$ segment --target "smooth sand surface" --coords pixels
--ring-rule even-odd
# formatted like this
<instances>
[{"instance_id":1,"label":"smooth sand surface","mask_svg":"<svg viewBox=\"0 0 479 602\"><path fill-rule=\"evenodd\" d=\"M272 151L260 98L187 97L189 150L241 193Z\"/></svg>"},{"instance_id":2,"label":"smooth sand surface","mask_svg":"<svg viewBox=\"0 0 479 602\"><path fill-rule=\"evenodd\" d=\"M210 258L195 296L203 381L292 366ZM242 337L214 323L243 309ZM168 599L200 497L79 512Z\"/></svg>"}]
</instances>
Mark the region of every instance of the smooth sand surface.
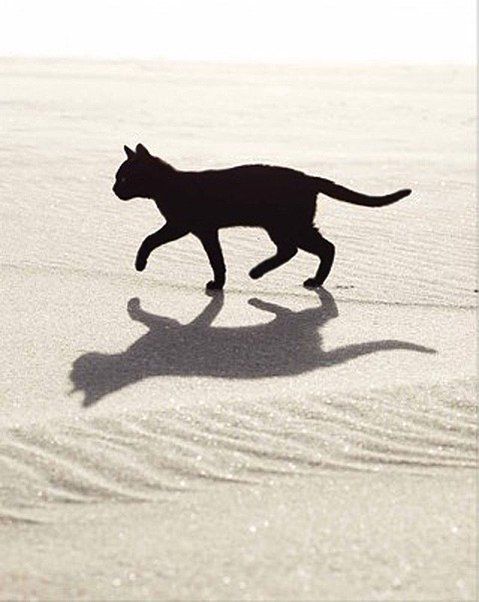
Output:
<instances>
[{"instance_id":1,"label":"smooth sand surface","mask_svg":"<svg viewBox=\"0 0 479 602\"><path fill-rule=\"evenodd\" d=\"M2 215L1 312L2 358L0 448L0 599L211 600L473 600L476 594L476 302L477 298L474 178L474 72L461 67L419 68L236 67L161 63L98 63L3 60L0 74L3 136L0 210ZM229 274L224 295L207 296L203 288L211 273L198 241L188 237L154 252L144 274L132 268L138 244L163 221L150 201L120 202L111 192L114 174L122 158L122 145L141 142L181 169L202 169L256 161L289 165L373 195L411 186L414 195L395 205L374 211L319 197L317 223L337 247L337 260L325 291L306 291L300 283L314 272L316 259L300 252L289 264L257 281L248 280L247 271L274 249L264 232L236 228L221 233Z\"/></svg>"}]
</instances>

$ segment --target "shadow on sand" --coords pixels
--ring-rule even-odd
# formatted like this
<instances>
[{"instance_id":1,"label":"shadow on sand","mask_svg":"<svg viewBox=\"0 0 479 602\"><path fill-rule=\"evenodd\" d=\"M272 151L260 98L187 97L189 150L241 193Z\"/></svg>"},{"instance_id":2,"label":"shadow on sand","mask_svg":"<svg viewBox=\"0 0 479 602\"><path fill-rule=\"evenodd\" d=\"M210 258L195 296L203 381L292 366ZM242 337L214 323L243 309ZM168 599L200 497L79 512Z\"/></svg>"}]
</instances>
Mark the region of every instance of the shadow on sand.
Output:
<instances>
[{"instance_id":1,"label":"shadow on sand","mask_svg":"<svg viewBox=\"0 0 479 602\"><path fill-rule=\"evenodd\" d=\"M381 351L401 349L434 354L434 350L412 343L393 340L382 340L344 346L326 352L321 349L322 340L317 330L330 320L338 316L337 306L332 295L324 289L319 289L317 293L321 302L321 306L294 312L279 305L255 299L247 301L253 307L274 314L275 318L270 323L241 327L211 327L212 322L222 309L225 295L221 292L212 293L212 299L205 308L191 323L184 325L173 319L151 314L142 309L138 298L129 299L128 312L131 319L143 323L150 330L123 352L116 354L86 353L74 361L70 375L75 390L84 392L83 406L93 405L107 395L126 386L150 377L169 375L188 376L205 376L235 379L251 379L295 375L349 361L361 356Z\"/></svg>"}]
</instances>

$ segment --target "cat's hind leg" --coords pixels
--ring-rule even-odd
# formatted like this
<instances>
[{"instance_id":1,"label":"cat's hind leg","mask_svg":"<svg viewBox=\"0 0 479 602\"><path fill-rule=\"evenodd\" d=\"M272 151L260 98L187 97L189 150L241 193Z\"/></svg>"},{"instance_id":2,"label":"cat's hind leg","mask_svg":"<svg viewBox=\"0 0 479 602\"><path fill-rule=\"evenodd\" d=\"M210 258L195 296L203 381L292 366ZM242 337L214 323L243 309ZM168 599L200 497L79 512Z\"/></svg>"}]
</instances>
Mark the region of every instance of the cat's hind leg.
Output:
<instances>
[{"instance_id":1,"label":"cat's hind leg","mask_svg":"<svg viewBox=\"0 0 479 602\"><path fill-rule=\"evenodd\" d=\"M322 286L330 272L334 261L335 253L335 246L329 241L323 237L315 227L312 226L306 230L302 231L297 240L298 247L319 257L320 259L320 264L314 278L309 278L304 282L304 286L308 288L314 288Z\"/></svg>"},{"instance_id":2,"label":"cat's hind leg","mask_svg":"<svg viewBox=\"0 0 479 602\"><path fill-rule=\"evenodd\" d=\"M268 232L272 240L277 247L277 251L275 255L261 262L252 269L249 273L250 277L254 279L260 278L268 272L279 267L291 259L297 253L298 249L296 245L290 240L289 236Z\"/></svg>"}]
</instances>

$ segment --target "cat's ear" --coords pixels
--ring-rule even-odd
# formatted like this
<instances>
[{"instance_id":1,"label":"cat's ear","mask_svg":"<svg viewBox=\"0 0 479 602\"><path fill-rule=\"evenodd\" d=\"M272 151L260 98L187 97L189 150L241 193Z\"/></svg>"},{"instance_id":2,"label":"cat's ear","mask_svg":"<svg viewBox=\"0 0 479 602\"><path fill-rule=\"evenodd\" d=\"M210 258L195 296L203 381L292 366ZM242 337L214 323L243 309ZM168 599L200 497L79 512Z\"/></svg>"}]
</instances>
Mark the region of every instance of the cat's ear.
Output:
<instances>
[{"instance_id":1,"label":"cat's ear","mask_svg":"<svg viewBox=\"0 0 479 602\"><path fill-rule=\"evenodd\" d=\"M125 144L124 149L126 154L128 158L128 159L132 159L135 155L135 152L127 146Z\"/></svg>"},{"instance_id":2,"label":"cat's ear","mask_svg":"<svg viewBox=\"0 0 479 602\"><path fill-rule=\"evenodd\" d=\"M149 152L146 148L147 147L143 146L141 143L136 146L136 151L139 157L149 157L151 156Z\"/></svg>"}]
</instances>

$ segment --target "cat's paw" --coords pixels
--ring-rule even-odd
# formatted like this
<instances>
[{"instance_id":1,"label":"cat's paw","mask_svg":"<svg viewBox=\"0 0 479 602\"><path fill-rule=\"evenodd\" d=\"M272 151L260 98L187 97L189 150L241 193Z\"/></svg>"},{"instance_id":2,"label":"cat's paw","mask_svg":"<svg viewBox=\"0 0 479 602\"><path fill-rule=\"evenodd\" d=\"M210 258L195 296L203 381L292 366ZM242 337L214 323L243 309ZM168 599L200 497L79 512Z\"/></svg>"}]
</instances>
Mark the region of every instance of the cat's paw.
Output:
<instances>
[{"instance_id":1,"label":"cat's paw","mask_svg":"<svg viewBox=\"0 0 479 602\"><path fill-rule=\"evenodd\" d=\"M303 286L306 288L320 288L323 284L318 280L314 278L308 278L303 282Z\"/></svg>"},{"instance_id":2,"label":"cat's paw","mask_svg":"<svg viewBox=\"0 0 479 602\"><path fill-rule=\"evenodd\" d=\"M139 255L136 257L135 264L135 269L140 272L144 270L147 264L147 258L143 256Z\"/></svg>"},{"instance_id":3,"label":"cat's paw","mask_svg":"<svg viewBox=\"0 0 479 602\"><path fill-rule=\"evenodd\" d=\"M211 281L209 281L206 285L206 290L211 291L218 290L222 290L224 286L224 283L217 282L213 280Z\"/></svg>"},{"instance_id":4,"label":"cat's paw","mask_svg":"<svg viewBox=\"0 0 479 602\"><path fill-rule=\"evenodd\" d=\"M264 273L259 267L258 265L250 270L249 275L252 279L257 279L261 278L264 274Z\"/></svg>"}]
</instances>

